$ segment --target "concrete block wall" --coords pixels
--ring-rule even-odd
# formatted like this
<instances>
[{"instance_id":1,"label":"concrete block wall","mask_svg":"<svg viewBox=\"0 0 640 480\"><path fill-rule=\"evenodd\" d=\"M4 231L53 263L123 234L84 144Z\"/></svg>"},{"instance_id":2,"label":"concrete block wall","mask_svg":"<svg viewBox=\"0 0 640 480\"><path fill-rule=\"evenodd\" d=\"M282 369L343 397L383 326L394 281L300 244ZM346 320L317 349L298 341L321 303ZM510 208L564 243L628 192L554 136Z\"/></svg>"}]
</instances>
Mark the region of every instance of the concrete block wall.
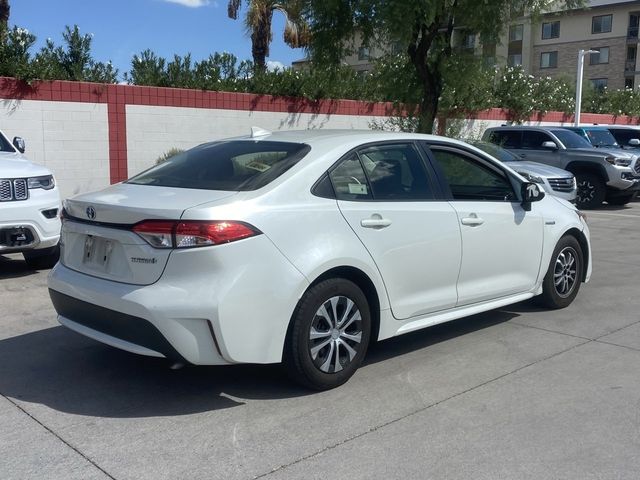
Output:
<instances>
[{"instance_id":1,"label":"concrete block wall","mask_svg":"<svg viewBox=\"0 0 640 480\"><path fill-rule=\"evenodd\" d=\"M106 105L96 103L62 102L12 99L0 102L0 128L11 141L16 136L24 137L27 145L26 156L34 162L44 165L55 173L59 185L63 194L69 196L85 191L97 190L109 185L109 159L107 110Z\"/></svg>"}]
</instances>

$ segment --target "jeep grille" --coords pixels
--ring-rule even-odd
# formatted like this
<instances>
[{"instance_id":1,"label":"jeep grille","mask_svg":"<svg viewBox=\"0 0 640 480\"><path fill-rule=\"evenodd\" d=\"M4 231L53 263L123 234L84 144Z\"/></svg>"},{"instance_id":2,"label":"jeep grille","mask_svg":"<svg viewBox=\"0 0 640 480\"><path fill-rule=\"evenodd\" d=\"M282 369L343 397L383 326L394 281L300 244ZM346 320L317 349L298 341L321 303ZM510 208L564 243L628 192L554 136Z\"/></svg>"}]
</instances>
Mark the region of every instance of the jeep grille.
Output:
<instances>
[{"instance_id":1,"label":"jeep grille","mask_svg":"<svg viewBox=\"0 0 640 480\"><path fill-rule=\"evenodd\" d=\"M27 200L29 193L26 179L0 179L0 201L16 201Z\"/></svg>"}]
</instances>

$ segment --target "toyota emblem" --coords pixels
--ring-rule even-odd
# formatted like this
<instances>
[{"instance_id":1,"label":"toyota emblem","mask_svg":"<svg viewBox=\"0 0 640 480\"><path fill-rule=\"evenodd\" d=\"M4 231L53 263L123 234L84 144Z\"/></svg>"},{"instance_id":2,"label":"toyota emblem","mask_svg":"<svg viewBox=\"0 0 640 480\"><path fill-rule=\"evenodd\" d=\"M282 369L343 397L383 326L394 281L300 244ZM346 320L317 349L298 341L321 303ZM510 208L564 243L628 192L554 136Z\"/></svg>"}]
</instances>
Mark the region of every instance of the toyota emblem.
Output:
<instances>
[{"instance_id":1,"label":"toyota emblem","mask_svg":"<svg viewBox=\"0 0 640 480\"><path fill-rule=\"evenodd\" d=\"M92 220L95 219L96 215L96 212L94 207L90 206L86 208L86 214L88 218Z\"/></svg>"}]
</instances>

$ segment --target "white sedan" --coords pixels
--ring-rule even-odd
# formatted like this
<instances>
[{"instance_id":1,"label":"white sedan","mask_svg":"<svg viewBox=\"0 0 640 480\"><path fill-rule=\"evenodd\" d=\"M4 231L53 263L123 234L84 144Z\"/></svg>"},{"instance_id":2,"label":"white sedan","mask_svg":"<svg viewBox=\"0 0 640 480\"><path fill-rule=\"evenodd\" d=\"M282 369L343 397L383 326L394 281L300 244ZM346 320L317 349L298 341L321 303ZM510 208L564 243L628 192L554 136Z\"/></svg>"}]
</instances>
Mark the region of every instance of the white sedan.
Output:
<instances>
[{"instance_id":1,"label":"white sedan","mask_svg":"<svg viewBox=\"0 0 640 480\"><path fill-rule=\"evenodd\" d=\"M330 389L347 381L362 363L369 343L538 296L550 308L567 307L590 276L592 263L588 227L582 214L569 203L545 194L505 165L466 143L432 135L347 131L297 131L273 133L255 128L250 136L200 145L115 186L67 200L64 211L61 261L49 275L50 294L61 324L94 339L134 353L166 358L178 364L284 363L295 380L313 389Z\"/></svg>"}]
</instances>

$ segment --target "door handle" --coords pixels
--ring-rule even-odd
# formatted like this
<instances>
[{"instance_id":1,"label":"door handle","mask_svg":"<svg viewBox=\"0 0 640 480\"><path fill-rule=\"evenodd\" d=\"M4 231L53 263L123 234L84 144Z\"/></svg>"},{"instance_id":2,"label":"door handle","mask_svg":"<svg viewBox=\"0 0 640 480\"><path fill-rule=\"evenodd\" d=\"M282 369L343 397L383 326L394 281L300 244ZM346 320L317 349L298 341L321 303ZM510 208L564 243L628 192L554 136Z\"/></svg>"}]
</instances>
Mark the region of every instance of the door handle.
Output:
<instances>
[{"instance_id":1,"label":"door handle","mask_svg":"<svg viewBox=\"0 0 640 480\"><path fill-rule=\"evenodd\" d=\"M361 220L360 224L362 227L367 228L380 229L385 228L391 225L391 220L384 218L378 214L374 214L370 218Z\"/></svg>"},{"instance_id":2,"label":"door handle","mask_svg":"<svg viewBox=\"0 0 640 480\"><path fill-rule=\"evenodd\" d=\"M522 153L518 154L521 158L526 158L526 154L525 153Z\"/></svg>"},{"instance_id":3,"label":"door handle","mask_svg":"<svg viewBox=\"0 0 640 480\"><path fill-rule=\"evenodd\" d=\"M482 225L484 222L483 218L478 217L476 213L472 213L467 217L465 217L461 219L461 223L464 225L473 227Z\"/></svg>"}]
</instances>

